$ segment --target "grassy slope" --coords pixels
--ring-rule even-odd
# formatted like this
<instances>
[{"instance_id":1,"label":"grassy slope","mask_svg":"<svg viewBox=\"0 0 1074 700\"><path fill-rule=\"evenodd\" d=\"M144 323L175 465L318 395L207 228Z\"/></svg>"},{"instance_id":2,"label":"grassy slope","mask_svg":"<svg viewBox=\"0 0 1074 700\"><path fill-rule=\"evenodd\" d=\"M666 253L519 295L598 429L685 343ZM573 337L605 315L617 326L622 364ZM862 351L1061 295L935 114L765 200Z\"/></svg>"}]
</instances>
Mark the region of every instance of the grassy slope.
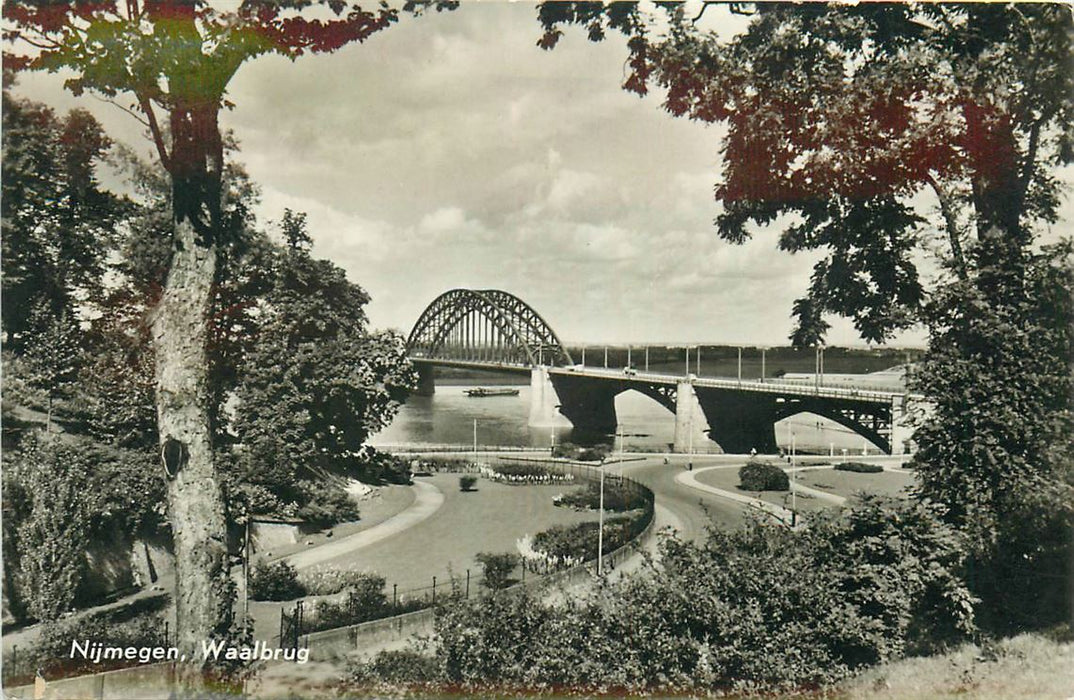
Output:
<instances>
[{"instance_id":1,"label":"grassy slope","mask_svg":"<svg viewBox=\"0 0 1074 700\"><path fill-rule=\"evenodd\" d=\"M880 666L844 683L833 696L837 698L866 698L882 700L940 700L946 698L979 698L983 700L1062 699L1074 697L1074 644L1067 633L1066 640L1058 642L1041 634L1025 634L982 647L968 645L941 655L901 660Z\"/></svg>"}]
</instances>

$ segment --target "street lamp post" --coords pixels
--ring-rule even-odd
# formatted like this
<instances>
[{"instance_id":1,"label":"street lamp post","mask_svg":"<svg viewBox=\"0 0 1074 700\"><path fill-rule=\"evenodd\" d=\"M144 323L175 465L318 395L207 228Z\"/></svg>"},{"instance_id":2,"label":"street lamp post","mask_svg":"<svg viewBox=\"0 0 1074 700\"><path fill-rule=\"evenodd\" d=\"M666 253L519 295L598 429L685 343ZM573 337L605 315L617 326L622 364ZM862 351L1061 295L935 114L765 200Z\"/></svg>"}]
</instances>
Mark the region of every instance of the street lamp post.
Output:
<instances>
[{"instance_id":1,"label":"street lamp post","mask_svg":"<svg viewBox=\"0 0 1074 700\"><path fill-rule=\"evenodd\" d=\"M791 469L792 473L791 475L795 482L797 481L796 460L796 434L792 431ZM792 502L792 525L795 524L797 516L796 497L796 492L793 483L791 488Z\"/></svg>"},{"instance_id":2,"label":"street lamp post","mask_svg":"<svg viewBox=\"0 0 1074 700\"><path fill-rule=\"evenodd\" d=\"M764 381L766 374L766 348L762 347L761 351L762 353L761 380Z\"/></svg>"},{"instance_id":3,"label":"street lamp post","mask_svg":"<svg viewBox=\"0 0 1074 700\"><path fill-rule=\"evenodd\" d=\"M478 460L477 445L477 421L476 417L473 421L473 459L475 467L476 468Z\"/></svg>"},{"instance_id":4,"label":"street lamp post","mask_svg":"<svg viewBox=\"0 0 1074 700\"><path fill-rule=\"evenodd\" d=\"M598 526L598 576L603 575L603 532L604 510L604 461L602 458L600 466L599 487L599 503Z\"/></svg>"}]
</instances>

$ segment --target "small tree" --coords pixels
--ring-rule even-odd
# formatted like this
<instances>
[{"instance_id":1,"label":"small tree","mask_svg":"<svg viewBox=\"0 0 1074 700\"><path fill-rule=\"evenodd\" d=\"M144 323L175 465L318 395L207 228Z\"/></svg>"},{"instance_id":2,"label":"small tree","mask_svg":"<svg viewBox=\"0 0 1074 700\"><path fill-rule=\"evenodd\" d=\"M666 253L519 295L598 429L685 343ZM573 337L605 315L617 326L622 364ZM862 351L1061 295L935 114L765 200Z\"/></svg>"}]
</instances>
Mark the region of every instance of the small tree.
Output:
<instances>
[{"instance_id":1,"label":"small tree","mask_svg":"<svg viewBox=\"0 0 1074 700\"><path fill-rule=\"evenodd\" d=\"M225 636L233 623L233 586L227 571L225 503L213 450L209 356L210 314L220 251L228 246L231 227L222 199L226 144L219 122L229 83L243 63L270 53L293 59L308 53L331 53L348 44L361 42L397 21L401 10L384 3L372 11L344 1L207 3L174 0L162 2L60 2L43 5L35 0L4 0L5 38L24 52L4 50L4 69L74 72L63 84L78 96L88 90L108 98L132 99L150 134L171 187L172 220L169 259L150 318L154 345L158 434L168 489L169 513L176 542L176 644L194 658L200 640ZM184 685L198 687L200 676L183 670ZM402 10L418 14L424 5L407 1ZM453 7L453 2L439 2L436 8Z\"/></svg>"},{"instance_id":2,"label":"small tree","mask_svg":"<svg viewBox=\"0 0 1074 700\"><path fill-rule=\"evenodd\" d=\"M83 491L90 478L91 468L84 453L48 438L30 438L24 442L19 453L6 468L14 472L22 487L21 493L28 501L20 510L26 515L15 531L18 571L15 577L19 592L30 616L41 621L55 620L72 608L86 568L85 550L89 540L91 512Z\"/></svg>"},{"instance_id":3,"label":"small tree","mask_svg":"<svg viewBox=\"0 0 1074 700\"><path fill-rule=\"evenodd\" d=\"M518 555L511 553L478 553L475 558L482 565L485 583L488 588L495 590L503 589L509 586L511 582L509 576L518 564L519 560Z\"/></svg>"},{"instance_id":4,"label":"small tree","mask_svg":"<svg viewBox=\"0 0 1074 700\"><path fill-rule=\"evenodd\" d=\"M280 601L289 600L303 596L306 592L305 588L298 578L298 573L294 566L284 561L277 562L270 564L260 560L254 568L249 579L250 597L255 600L261 600Z\"/></svg>"}]
</instances>

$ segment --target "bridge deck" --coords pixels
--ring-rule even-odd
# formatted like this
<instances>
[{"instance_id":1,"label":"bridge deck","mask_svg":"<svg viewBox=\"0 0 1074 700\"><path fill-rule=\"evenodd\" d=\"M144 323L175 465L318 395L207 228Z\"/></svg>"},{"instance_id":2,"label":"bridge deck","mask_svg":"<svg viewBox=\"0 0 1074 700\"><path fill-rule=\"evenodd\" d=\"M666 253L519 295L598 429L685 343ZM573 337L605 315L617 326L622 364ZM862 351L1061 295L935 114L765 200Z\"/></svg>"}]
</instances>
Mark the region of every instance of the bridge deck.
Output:
<instances>
[{"instance_id":1,"label":"bridge deck","mask_svg":"<svg viewBox=\"0 0 1074 700\"><path fill-rule=\"evenodd\" d=\"M740 379L733 377L701 377L639 371L626 371L621 368L573 367L554 367L547 367L550 374L577 376L634 383L676 385L687 380L696 386L752 392L839 399L850 399L880 403L889 403L907 396L906 392L878 390L875 386L855 386L842 383L837 387L807 380L759 379ZM525 364L498 362L488 362L420 357L411 357L412 362L433 365L468 369L528 374L533 368Z\"/></svg>"}]
</instances>

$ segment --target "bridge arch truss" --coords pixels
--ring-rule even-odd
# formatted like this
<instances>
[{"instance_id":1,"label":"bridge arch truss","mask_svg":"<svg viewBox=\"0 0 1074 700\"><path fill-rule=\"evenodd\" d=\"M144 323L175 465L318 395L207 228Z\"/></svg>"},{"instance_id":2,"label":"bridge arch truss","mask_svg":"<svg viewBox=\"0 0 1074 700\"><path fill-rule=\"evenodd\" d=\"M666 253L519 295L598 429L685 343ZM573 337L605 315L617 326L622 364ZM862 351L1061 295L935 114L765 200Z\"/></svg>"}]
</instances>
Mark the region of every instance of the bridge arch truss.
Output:
<instances>
[{"instance_id":1,"label":"bridge arch truss","mask_svg":"<svg viewBox=\"0 0 1074 700\"><path fill-rule=\"evenodd\" d=\"M521 366L564 366L573 364L573 360L553 330L535 310L516 296L500 290L453 289L437 297L419 317L407 341L408 352L411 358L433 361L477 362Z\"/></svg>"}]
</instances>

